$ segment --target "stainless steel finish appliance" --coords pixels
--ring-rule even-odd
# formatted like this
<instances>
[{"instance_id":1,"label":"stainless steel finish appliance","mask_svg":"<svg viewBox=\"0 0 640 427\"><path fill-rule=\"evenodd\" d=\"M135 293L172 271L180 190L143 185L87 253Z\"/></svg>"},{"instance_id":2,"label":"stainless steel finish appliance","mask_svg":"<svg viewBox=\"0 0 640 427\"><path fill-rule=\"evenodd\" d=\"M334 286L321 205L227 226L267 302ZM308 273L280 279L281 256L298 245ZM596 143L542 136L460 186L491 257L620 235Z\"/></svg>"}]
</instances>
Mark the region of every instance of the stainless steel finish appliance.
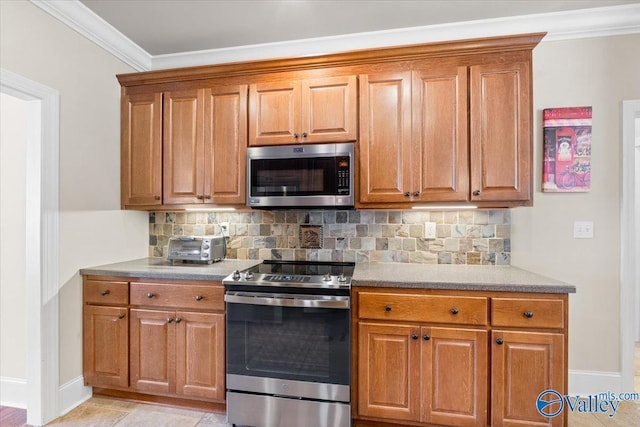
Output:
<instances>
[{"instance_id":1,"label":"stainless steel finish appliance","mask_svg":"<svg viewBox=\"0 0 640 427\"><path fill-rule=\"evenodd\" d=\"M168 248L167 259L173 261L181 261L210 263L220 261L226 257L226 239L222 236L179 236L170 238L168 244Z\"/></svg>"},{"instance_id":2,"label":"stainless steel finish appliance","mask_svg":"<svg viewBox=\"0 0 640 427\"><path fill-rule=\"evenodd\" d=\"M247 152L247 205L253 208L298 207L350 208L354 206L354 143L338 143L336 144L314 144L286 146L258 147L248 147Z\"/></svg>"},{"instance_id":3,"label":"stainless steel finish appliance","mask_svg":"<svg viewBox=\"0 0 640 427\"><path fill-rule=\"evenodd\" d=\"M235 272L224 279L226 308L227 414L229 423L259 427L349 427L351 423L350 394L350 287L354 263L341 263L265 261L249 269Z\"/></svg>"}]
</instances>

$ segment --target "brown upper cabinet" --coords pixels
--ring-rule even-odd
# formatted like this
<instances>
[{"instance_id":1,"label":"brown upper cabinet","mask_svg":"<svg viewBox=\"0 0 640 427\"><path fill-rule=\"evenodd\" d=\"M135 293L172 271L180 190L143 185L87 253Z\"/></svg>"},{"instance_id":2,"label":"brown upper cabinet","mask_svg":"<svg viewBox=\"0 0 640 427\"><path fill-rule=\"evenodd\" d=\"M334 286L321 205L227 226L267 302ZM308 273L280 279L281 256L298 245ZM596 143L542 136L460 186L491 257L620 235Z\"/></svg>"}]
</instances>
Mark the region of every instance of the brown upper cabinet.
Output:
<instances>
[{"instance_id":1,"label":"brown upper cabinet","mask_svg":"<svg viewBox=\"0 0 640 427\"><path fill-rule=\"evenodd\" d=\"M482 202L526 204L531 200L531 99L530 62L517 54L513 62L503 63L506 54L494 57L487 55L483 58L490 63L479 65L457 64L453 61L419 61L411 65L411 70L360 75L360 200L361 206L434 202Z\"/></svg>"},{"instance_id":2,"label":"brown upper cabinet","mask_svg":"<svg viewBox=\"0 0 640 427\"><path fill-rule=\"evenodd\" d=\"M284 81L257 83L250 86L249 108L250 112L250 129L249 146L286 144L353 141L357 139L357 84L355 76L338 76L297 81Z\"/></svg>"}]
</instances>

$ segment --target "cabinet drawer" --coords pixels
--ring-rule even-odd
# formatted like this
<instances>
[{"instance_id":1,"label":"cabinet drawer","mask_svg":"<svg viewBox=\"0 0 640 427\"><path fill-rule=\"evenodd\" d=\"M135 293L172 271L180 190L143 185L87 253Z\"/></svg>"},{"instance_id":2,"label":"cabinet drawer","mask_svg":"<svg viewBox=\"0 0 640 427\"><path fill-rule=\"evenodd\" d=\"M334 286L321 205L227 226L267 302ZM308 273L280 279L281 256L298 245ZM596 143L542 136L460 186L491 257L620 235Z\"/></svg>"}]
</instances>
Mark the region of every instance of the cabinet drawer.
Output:
<instances>
[{"instance_id":1,"label":"cabinet drawer","mask_svg":"<svg viewBox=\"0 0 640 427\"><path fill-rule=\"evenodd\" d=\"M207 310L224 310L224 287L221 285L211 285L169 284L147 283L133 282L131 285L131 305L163 307L174 308L185 308Z\"/></svg>"},{"instance_id":2,"label":"cabinet drawer","mask_svg":"<svg viewBox=\"0 0 640 427\"><path fill-rule=\"evenodd\" d=\"M360 292L358 301L359 305L359 318L408 321L417 322L446 323L474 325L486 325L488 320L488 299L484 297L468 297L428 295L379 293Z\"/></svg>"},{"instance_id":3,"label":"cabinet drawer","mask_svg":"<svg viewBox=\"0 0 640 427\"><path fill-rule=\"evenodd\" d=\"M128 282L107 281L91 280L86 279L84 282L84 300L86 304L123 305L127 305L129 301L129 288Z\"/></svg>"},{"instance_id":4,"label":"cabinet drawer","mask_svg":"<svg viewBox=\"0 0 640 427\"><path fill-rule=\"evenodd\" d=\"M493 298L492 302L491 317L493 326L525 327L540 328L564 328L564 301L560 299L528 299L506 298Z\"/></svg>"}]
</instances>

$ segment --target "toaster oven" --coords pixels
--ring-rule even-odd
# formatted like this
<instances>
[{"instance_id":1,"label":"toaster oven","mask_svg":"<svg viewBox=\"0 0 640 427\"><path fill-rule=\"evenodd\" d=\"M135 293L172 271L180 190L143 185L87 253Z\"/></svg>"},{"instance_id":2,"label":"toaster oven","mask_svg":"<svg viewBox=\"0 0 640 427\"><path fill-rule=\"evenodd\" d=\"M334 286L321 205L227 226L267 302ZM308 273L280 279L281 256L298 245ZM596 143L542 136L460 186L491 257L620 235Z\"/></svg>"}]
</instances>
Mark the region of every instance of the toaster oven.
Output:
<instances>
[{"instance_id":1,"label":"toaster oven","mask_svg":"<svg viewBox=\"0 0 640 427\"><path fill-rule=\"evenodd\" d=\"M226 241L224 236L178 236L169 238L168 247L167 259L171 261L182 261L204 263L211 263L220 261L226 257Z\"/></svg>"}]
</instances>

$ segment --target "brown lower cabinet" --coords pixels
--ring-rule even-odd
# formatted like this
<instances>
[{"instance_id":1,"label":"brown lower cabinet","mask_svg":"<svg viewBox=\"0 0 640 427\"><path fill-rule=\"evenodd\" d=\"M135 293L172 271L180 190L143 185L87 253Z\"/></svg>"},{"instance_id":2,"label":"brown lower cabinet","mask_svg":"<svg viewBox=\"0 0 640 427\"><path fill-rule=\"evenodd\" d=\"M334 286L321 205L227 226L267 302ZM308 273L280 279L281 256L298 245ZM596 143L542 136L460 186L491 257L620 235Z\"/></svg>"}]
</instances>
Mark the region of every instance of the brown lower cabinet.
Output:
<instances>
[{"instance_id":1,"label":"brown lower cabinet","mask_svg":"<svg viewBox=\"0 0 640 427\"><path fill-rule=\"evenodd\" d=\"M567 327L568 299L566 294L529 294L469 291L448 291L355 287L352 292L354 336L352 343L354 354L353 408L354 426L562 426L567 424L566 412L551 419L540 415L536 408L537 396L549 388L567 394Z\"/></svg>"},{"instance_id":2,"label":"brown lower cabinet","mask_svg":"<svg viewBox=\"0 0 640 427\"><path fill-rule=\"evenodd\" d=\"M168 283L148 282L130 282L117 278L97 278L84 277L84 371L85 385L143 394L223 403L225 399L225 320L222 283L217 282L208 284L172 281Z\"/></svg>"}]
</instances>

